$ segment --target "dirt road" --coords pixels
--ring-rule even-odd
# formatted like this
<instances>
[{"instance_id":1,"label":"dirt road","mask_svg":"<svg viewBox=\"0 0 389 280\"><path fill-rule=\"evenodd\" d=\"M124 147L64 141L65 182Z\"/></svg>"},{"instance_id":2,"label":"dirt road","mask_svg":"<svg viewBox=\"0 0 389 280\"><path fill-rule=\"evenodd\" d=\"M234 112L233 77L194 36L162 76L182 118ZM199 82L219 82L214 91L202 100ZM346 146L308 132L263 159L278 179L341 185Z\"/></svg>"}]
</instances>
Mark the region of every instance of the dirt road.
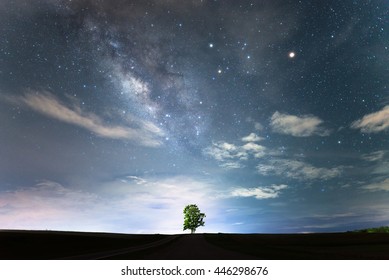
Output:
<instances>
[{"instance_id":1,"label":"dirt road","mask_svg":"<svg viewBox=\"0 0 389 280\"><path fill-rule=\"evenodd\" d=\"M234 260L251 259L255 259L255 257L232 251L221 248L211 244L206 241L203 234L194 234L192 235L184 235L177 240L173 242L166 246L159 248L157 248L152 252L143 258L148 259L160 259L167 260L171 259L180 260L196 260L229 259Z\"/></svg>"}]
</instances>

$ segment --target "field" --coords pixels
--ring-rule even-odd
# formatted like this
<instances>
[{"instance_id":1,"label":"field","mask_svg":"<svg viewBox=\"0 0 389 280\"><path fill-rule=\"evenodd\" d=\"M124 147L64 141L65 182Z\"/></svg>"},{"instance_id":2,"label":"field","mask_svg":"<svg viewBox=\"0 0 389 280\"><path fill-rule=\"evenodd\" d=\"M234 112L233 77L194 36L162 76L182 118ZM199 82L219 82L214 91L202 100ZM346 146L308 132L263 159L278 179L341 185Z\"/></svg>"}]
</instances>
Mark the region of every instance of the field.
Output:
<instances>
[{"instance_id":1,"label":"field","mask_svg":"<svg viewBox=\"0 0 389 280\"><path fill-rule=\"evenodd\" d=\"M389 234L375 233L371 234L363 233L318 233L316 234L242 234L238 235L234 234L207 235L206 237L209 242L222 247L241 252L254 255L260 259L292 259L299 260L312 259L316 260L335 259L389 259Z\"/></svg>"},{"instance_id":2,"label":"field","mask_svg":"<svg viewBox=\"0 0 389 280\"><path fill-rule=\"evenodd\" d=\"M196 234L163 235L157 234L136 235L132 234L98 233L47 231L30 231L2 230L0 234L0 259L30 260L35 259L47 260L52 259L200 259L262 259L275 260L290 259L303 260L310 259L314 260L337 259L389 259L389 234L383 233L367 233L361 232L345 233L299 234Z\"/></svg>"},{"instance_id":3,"label":"field","mask_svg":"<svg viewBox=\"0 0 389 280\"><path fill-rule=\"evenodd\" d=\"M123 248L140 246L145 244L149 244L163 239L165 235L139 235L125 234L103 233L70 232L52 231L0 231L0 259L58 259L104 251L114 250Z\"/></svg>"}]
</instances>

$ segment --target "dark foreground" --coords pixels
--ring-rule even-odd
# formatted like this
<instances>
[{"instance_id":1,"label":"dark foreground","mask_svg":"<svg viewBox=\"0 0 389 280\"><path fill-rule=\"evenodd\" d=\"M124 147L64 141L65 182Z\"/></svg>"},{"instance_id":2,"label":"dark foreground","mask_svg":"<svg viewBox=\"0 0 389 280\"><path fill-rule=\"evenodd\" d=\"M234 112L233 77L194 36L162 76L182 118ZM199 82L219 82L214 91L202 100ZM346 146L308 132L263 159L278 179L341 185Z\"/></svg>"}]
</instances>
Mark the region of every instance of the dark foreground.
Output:
<instances>
[{"instance_id":1,"label":"dark foreground","mask_svg":"<svg viewBox=\"0 0 389 280\"><path fill-rule=\"evenodd\" d=\"M26 260L39 259L43 260L54 259L168 259L196 260L219 259L257 259L280 260L286 259L307 260L346 259L350 260L363 259L389 259L389 234L381 233L339 233L317 234L215 234L175 235L143 235L100 233L66 232L48 231L24 231L9 230L0 232L0 259L9 259Z\"/></svg>"}]
</instances>

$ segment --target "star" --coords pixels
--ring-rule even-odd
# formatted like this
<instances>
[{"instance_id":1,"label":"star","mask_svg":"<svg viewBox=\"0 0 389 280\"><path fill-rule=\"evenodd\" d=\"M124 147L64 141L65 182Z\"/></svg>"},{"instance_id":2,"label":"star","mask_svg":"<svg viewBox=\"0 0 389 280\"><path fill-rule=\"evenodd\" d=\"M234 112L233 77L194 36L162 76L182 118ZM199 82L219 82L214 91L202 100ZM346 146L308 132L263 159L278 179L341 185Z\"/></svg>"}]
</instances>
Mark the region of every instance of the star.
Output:
<instances>
[{"instance_id":1,"label":"star","mask_svg":"<svg viewBox=\"0 0 389 280\"><path fill-rule=\"evenodd\" d=\"M291 51L293 52L289 52L289 56L290 58L294 58L296 56L295 52Z\"/></svg>"}]
</instances>

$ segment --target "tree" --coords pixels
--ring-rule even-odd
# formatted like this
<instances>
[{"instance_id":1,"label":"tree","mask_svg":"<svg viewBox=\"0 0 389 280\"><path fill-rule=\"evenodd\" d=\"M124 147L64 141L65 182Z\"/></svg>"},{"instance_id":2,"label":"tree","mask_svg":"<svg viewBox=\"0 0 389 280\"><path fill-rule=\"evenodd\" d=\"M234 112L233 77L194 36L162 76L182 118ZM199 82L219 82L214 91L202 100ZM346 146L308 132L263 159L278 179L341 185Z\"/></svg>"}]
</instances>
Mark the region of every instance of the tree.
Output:
<instances>
[{"instance_id":1,"label":"tree","mask_svg":"<svg viewBox=\"0 0 389 280\"><path fill-rule=\"evenodd\" d=\"M194 204L188 205L184 208L183 214L184 212L184 225L183 230L190 229L192 234L196 231L196 228L200 226L204 226L205 221L204 223L203 219L207 216L203 213L201 213L197 205Z\"/></svg>"}]
</instances>

